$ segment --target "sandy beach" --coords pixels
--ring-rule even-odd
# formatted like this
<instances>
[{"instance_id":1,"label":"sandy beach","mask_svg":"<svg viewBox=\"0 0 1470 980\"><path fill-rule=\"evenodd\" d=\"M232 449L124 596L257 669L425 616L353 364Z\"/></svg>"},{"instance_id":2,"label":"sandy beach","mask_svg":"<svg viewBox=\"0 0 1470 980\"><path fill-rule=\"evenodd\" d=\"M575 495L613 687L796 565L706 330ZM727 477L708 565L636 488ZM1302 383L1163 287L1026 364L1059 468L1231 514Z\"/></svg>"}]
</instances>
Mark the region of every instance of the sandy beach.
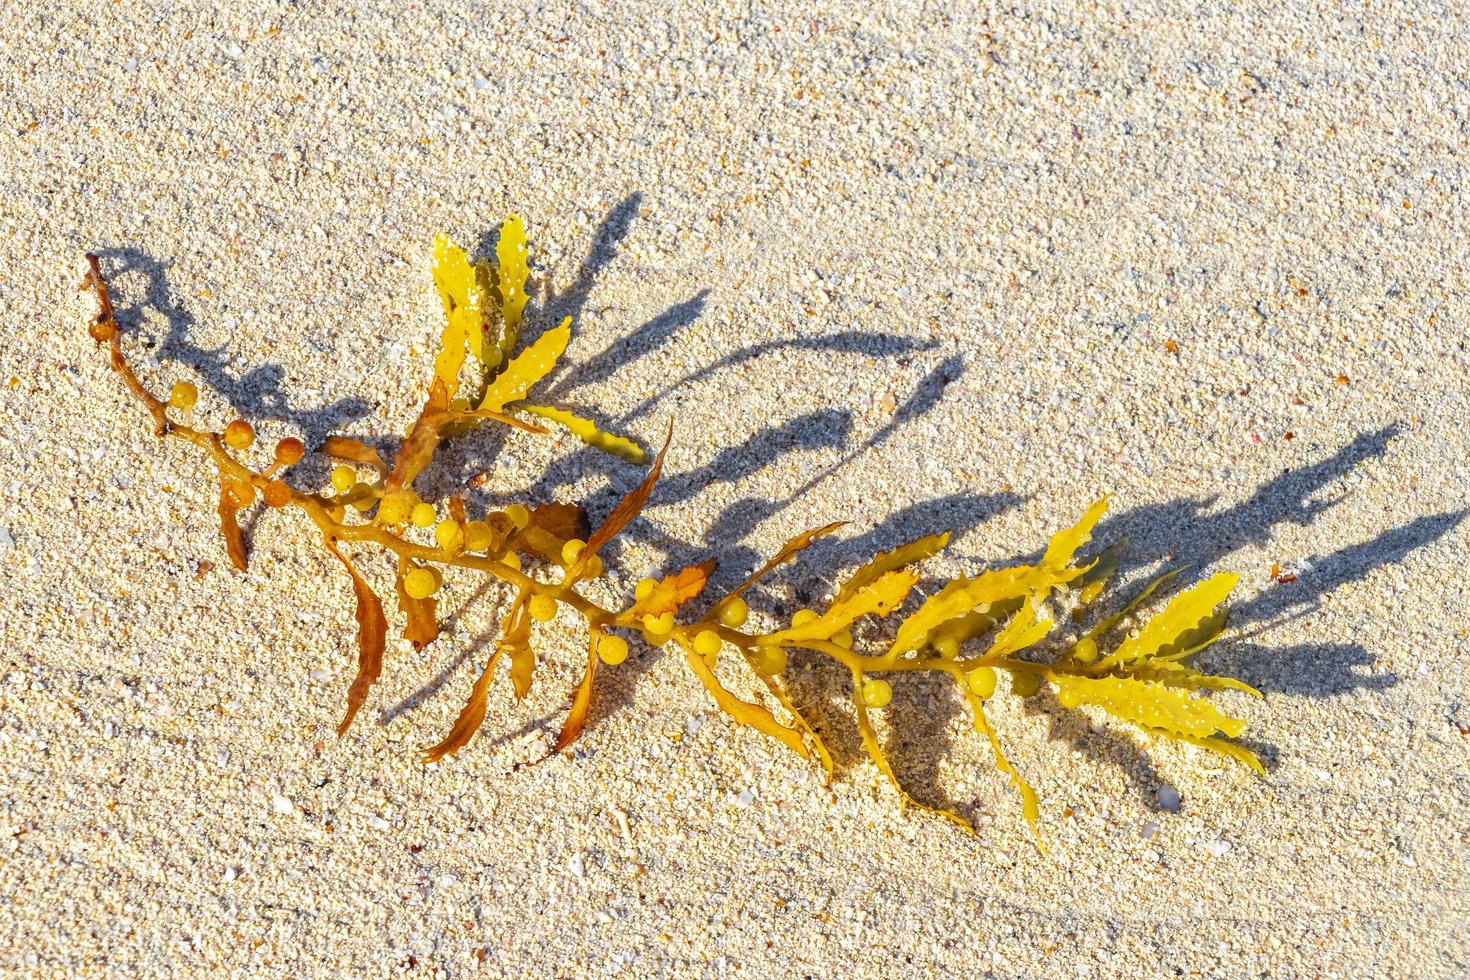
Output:
<instances>
[{"instance_id":1,"label":"sandy beach","mask_svg":"<svg viewBox=\"0 0 1470 980\"><path fill-rule=\"evenodd\" d=\"M214 13L127 1L14 5L0 26L0 577L0 971L9 976L1454 977L1470 974L1470 524L1467 18L1453 5L1393 3L1334 13L1309 5L946 5L562 3L517 6L240 3ZM346 737L335 731L356 665L351 585L300 516L250 512L251 573L232 571L219 541L214 468L188 445L158 441L86 332L96 300L77 288L93 250L111 277L128 351L153 390L194 381L205 425L247 417L264 439L400 434L425 397L442 317L428 269L438 232L483 255L512 212L530 234L532 330L573 316L571 347L541 396L656 447L672 418L675 434L660 487L592 589L610 602L644 576L714 556L726 590L806 527L851 521L751 596L756 621L773 623L825 595L872 552L948 528L955 537L925 583L1035 557L1048 535L1111 493L1099 541L1130 537L1119 598L1167 567L1240 574L1230 632L1206 660L1264 693L1213 696L1247 723L1266 776L1040 698L996 697L992 720L1041 799L1043 855L954 690L933 680L899 681L881 728L901 777L921 801L960 808L977 834L900 806L841 709L845 679L813 661L793 666L829 726L838 778L720 713L679 657L643 647L599 676L591 727L570 753L530 768L554 738L585 653L570 621L538 628L542 664L524 702L497 681L483 732L454 759L426 768L417 759L455 720L494 636L505 597L466 574L445 582L446 635L417 653L393 631L384 676ZM643 471L576 442L519 435L455 441L429 481L447 493L483 471L484 502L571 500L602 516ZM320 486L328 467L312 460L298 477Z\"/></svg>"}]
</instances>

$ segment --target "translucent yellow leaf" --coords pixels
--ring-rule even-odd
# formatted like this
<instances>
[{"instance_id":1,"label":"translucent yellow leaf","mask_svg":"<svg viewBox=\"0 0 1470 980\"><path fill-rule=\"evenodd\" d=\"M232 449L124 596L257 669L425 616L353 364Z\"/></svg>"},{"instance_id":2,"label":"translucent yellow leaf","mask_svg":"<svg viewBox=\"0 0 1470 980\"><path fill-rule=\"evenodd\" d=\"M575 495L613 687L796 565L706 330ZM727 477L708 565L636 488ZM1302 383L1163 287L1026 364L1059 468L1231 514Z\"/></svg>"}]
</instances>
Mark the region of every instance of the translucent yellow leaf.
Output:
<instances>
[{"instance_id":1,"label":"translucent yellow leaf","mask_svg":"<svg viewBox=\"0 0 1470 980\"><path fill-rule=\"evenodd\" d=\"M1072 527L1056 533L1051 539L1041 562L1041 566L1056 570L1065 568L1071 563L1077 551L1091 539L1092 531L1108 506L1108 498L1104 497L1093 504L1080 520Z\"/></svg>"},{"instance_id":2,"label":"translucent yellow leaf","mask_svg":"<svg viewBox=\"0 0 1470 980\"><path fill-rule=\"evenodd\" d=\"M932 646L946 639L953 640L956 646L987 632L998 622L1014 614L1027 599L1013 598L1000 602L986 604L967 614L948 621L930 631L928 642Z\"/></svg>"},{"instance_id":3,"label":"translucent yellow leaf","mask_svg":"<svg viewBox=\"0 0 1470 980\"><path fill-rule=\"evenodd\" d=\"M1223 603L1207 616L1194 628L1187 629L1172 641L1161 648L1149 661L1182 659L1194 655L1209 646L1220 637L1228 621L1229 607Z\"/></svg>"},{"instance_id":4,"label":"translucent yellow leaf","mask_svg":"<svg viewBox=\"0 0 1470 980\"><path fill-rule=\"evenodd\" d=\"M644 464L649 460L646 451L637 444L625 438L603 432L591 421L559 408L527 404L516 406L522 410L557 423L566 428L588 445L636 464Z\"/></svg>"},{"instance_id":5,"label":"translucent yellow leaf","mask_svg":"<svg viewBox=\"0 0 1470 980\"><path fill-rule=\"evenodd\" d=\"M1222 714L1210 701L1192 697L1188 692L1157 682L1124 677L1091 677L1050 672L1045 675L1057 688L1059 701L1064 707L1073 708L1085 704L1095 705L1113 716L1140 726L1173 734L1204 738L1220 732L1233 739L1243 731L1245 722Z\"/></svg>"},{"instance_id":6,"label":"translucent yellow leaf","mask_svg":"<svg viewBox=\"0 0 1470 980\"><path fill-rule=\"evenodd\" d=\"M498 266L497 279L503 327L500 349L503 357L508 358L516 343L524 307L527 301L525 286L528 276L528 252L524 226L519 216L511 215L502 225L496 249Z\"/></svg>"},{"instance_id":7,"label":"translucent yellow leaf","mask_svg":"<svg viewBox=\"0 0 1470 980\"><path fill-rule=\"evenodd\" d=\"M738 722L748 725L781 742L805 758L809 753L801 732L781 724L769 710L761 705L742 700L724 688L703 658L692 649L686 650L686 661L722 710Z\"/></svg>"},{"instance_id":8,"label":"translucent yellow leaf","mask_svg":"<svg viewBox=\"0 0 1470 980\"><path fill-rule=\"evenodd\" d=\"M1045 851L1039 828L1039 803L1036 793L1029 783L1014 767L1005 756L998 738L985 713L983 700L970 690L963 678L957 676L956 680L971 709L976 730L987 737L991 745L997 769L1009 775L1023 801L1023 816L1027 821L1040 848Z\"/></svg>"},{"instance_id":9,"label":"translucent yellow leaf","mask_svg":"<svg viewBox=\"0 0 1470 980\"><path fill-rule=\"evenodd\" d=\"M1125 536L1101 552L1086 573L1072 584L1078 594L1078 605L1073 614L1074 618L1081 618L1087 606L1094 602L1102 593L1108 582L1118 569L1122 555L1130 542Z\"/></svg>"},{"instance_id":10,"label":"translucent yellow leaf","mask_svg":"<svg viewBox=\"0 0 1470 980\"><path fill-rule=\"evenodd\" d=\"M1180 736L1182 740L1230 758L1250 768L1259 775L1264 776L1265 770L1258 757L1251 751L1243 746L1218 737L1201 738L1190 736Z\"/></svg>"},{"instance_id":11,"label":"translucent yellow leaf","mask_svg":"<svg viewBox=\"0 0 1470 980\"><path fill-rule=\"evenodd\" d=\"M1174 569L1157 576L1127 602L1124 606L1095 624L1086 634L1086 638L1095 640L1111 629L1127 615L1144 602L1160 587L1181 573L1184 569Z\"/></svg>"},{"instance_id":12,"label":"translucent yellow leaf","mask_svg":"<svg viewBox=\"0 0 1470 980\"><path fill-rule=\"evenodd\" d=\"M954 810L925 804L913 797L902 785L885 754L868 714L867 706L862 693L863 675L855 672L853 676L853 702L862 743L867 754L897 792L904 804L945 818L973 834L974 828L971 822Z\"/></svg>"},{"instance_id":13,"label":"translucent yellow leaf","mask_svg":"<svg viewBox=\"0 0 1470 980\"><path fill-rule=\"evenodd\" d=\"M1216 609L1227 597L1238 581L1238 575L1231 573L1220 573L1175 596L1160 613L1155 616L1134 635L1124 640L1115 651L1100 662L1103 667L1139 661L1152 657L1214 616Z\"/></svg>"},{"instance_id":14,"label":"translucent yellow leaf","mask_svg":"<svg viewBox=\"0 0 1470 980\"><path fill-rule=\"evenodd\" d=\"M446 320L440 350L435 360L435 375L444 382L448 395L454 395L458 388L460 371L465 359L466 347L483 359L483 343L488 297L484 290L483 272L471 264L465 252L441 235L435 238L432 274L445 310Z\"/></svg>"},{"instance_id":15,"label":"translucent yellow leaf","mask_svg":"<svg viewBox=\"0 0 1470 980\"><path fill-rule=\"evenodd\" d=\"M959 579L950 583L928 599L900 625L888 655L892 657L919 649L928 642L930 633L936 627L988 605L1011 599L1022 599L1044 582L1055 581L1054 577L1038 567L1019 566L1011 568L987 571L972 578Z\"/></svg>"},{"instance_id":16,"label":"translucent yellow leaf","mask_svg":"<svg viewBox=\"0 0 1470 980\"><path fill-rule=\"evenodd\" d=\"M987 658L1002 659L1033 645L1045 637L1054 624L1051 619L1038 619L1035 603L1027 601L1023 603L1008 623L996 636L986 654Z\"/></svg>"},{"instance_id":17,"label":"translucent yellow leaf","mask_svg":"<svg viewBox=\"0 0 1470 980\"><path fill-rule=\"evenodd\" d=\"M841 587L835 601L845 600L860 588L868 584L887 572L905 567L933 556L946 546L951 536L950 531L922 537L888 551L882 552L856 571Z\"/></svg>"},{"instance_id":18,"label":"translucent yellow leaf","mask_svg":"<svg viewBox=\"0 0 1470 980\"><path fill-rule=\"evenodd\" d=\"M509 404L523 399L530 388L552 370L569 342L571 318L567 316L559 326L547 331L506 365L504 370L490 382L479 406L480 410L499 411Z\"/></svg>"},{"instance_id":19,"label":"translucent yellow leaf","mask_svg":"<svg viewBox=\"0 0 1470 980\"><path fill-rule=\"evenodd\" d=\"M1077 524L1053 536L1041 562L1037 565L987 571L975 577L955 580L931 597L901 625L887 655L892 658L923 647L939 627L955 619L979 612L996 603L1025 598L1035 593L1047 593L1056 586L1071 581L1087 572L1087 567L1071 567L1071 562L1077 550L1090 540L1092 530L1106 509L1107 501L1105 497L1093 505Z\"/></svg>"},{"instance_id":20,"label":"translucent yellow leaf","mask_svg":"<svg viewBox=\"0 0 1470 980\"><path fill-rule=\"evenodd\" d=\"M1214 690L1236 690L1260 698L1261 692L1248 684L1234 678L1206 674L1198 669L1172 661L1151 660L1132 668L1126 668L1126 676L1143 680L1157 681L1168 686L1191 690L1209 689Z\"/></svg>"},{"instance_id":21,"label":"translucent yellow leaf","mask_svg":"<svg viewBox=\"0 0 1470 980\"><path fill-rule=\"evenodd\" d=\"M778 645L830 638L860 617L872 614L885 616L902 602L917 581L918 573L911 569L888 571L871 584L862 586L846 599L835 603L819 617L797 626L793 626L761 639L762 644Z\"/></svg>"}]
</instances>

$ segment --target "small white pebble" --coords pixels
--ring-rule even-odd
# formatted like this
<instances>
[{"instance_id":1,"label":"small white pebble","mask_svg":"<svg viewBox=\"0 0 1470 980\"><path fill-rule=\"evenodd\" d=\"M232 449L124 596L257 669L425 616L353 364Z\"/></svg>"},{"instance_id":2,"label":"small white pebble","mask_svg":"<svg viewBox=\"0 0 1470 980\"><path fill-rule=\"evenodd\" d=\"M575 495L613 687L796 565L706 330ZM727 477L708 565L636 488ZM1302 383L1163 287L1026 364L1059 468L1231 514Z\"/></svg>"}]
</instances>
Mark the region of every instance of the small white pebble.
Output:
<instances>
[{"instance_id":1,"label":"small white pebble","mask_svg":"<svg viewBox=\"0 0 1470 980\"><path fill-rule=\"evenodd\" d=\"M272 804L272 808L274 812L281 814L288 814L294 811L294 807L290 799L281 794L277 794L273 796Z\"/></svg>"},{"instance_id":2,"label":"small white pebble","mask_svg":"<svg viewBox=\"0 0 1470 980\"><path fill-rule=\"evenodd\" d=\"M1218 858L1223 856L1231 850L1232 844L1220 837L1216 837L1206 842L1204 846L1206 851L1214 857Z\"/></svg>"},{"instance_id":3,"label":"small white pebble","mask_svg":"<svg viewBox=\"0 0 1470 980\"><path fill-rule=\"evenodd\" d=\"M389 825L387 821L380 816L375 815L369 818L369 825L376 830L386 830Z\"/></svg>"},{"instance_id":4,"label":"small white pebble","mask_svg":"<svg viewBox=\"0 0 1470 980\"><path fill-rule=\"evenodd\" d=\"M1157 801L1160 808L1165 811L1175 813L1179 811L1181 803L1180 793L1176 788L1164 783L1157 792Z\"/></svg>"},{"instance_id":5,"label":"small white pebble","mask_svg":"<svg viewBox=\"0 0 1470 980\"><path fill-rule=\"evenodd\" d=\"M320 668L315 668L310 671L310 676L312 680L322 682L330 680L332 675L328 670Z\"/></svg>"},{"instance_id":6,"label":"small white pebble","mask_svg":"<svg viewBox=\"0 0 1470 980\"><path fill-rule=\"evenodd\" d=\"M578 877L582 877L585 872L585 860L582 852L577 852L568 860L568 867L572 874Z\"/></svg>"},{"instance_id":7,"label":"small white pebble","mask_svg":"<svg viewBox=\"0 0 1470 980\"><path fill-rule=\"evenodd\" d=\"M228 866L224 871L222 875L222 880L226 882L234 881L239 876L239 872L237 868L233 866Z\"/></svg>"},{"instance_id":8,"label":"small white pebble","mask_svg":"<svg viewBox=\"0 0 1470 980\"><path fill-rule=\"evenodd\" d=\"M736 805L742 808L748 808L753 805L756 799L755 794L748 788L740 791L735 800Z\"/></svg>"}]
</instances>

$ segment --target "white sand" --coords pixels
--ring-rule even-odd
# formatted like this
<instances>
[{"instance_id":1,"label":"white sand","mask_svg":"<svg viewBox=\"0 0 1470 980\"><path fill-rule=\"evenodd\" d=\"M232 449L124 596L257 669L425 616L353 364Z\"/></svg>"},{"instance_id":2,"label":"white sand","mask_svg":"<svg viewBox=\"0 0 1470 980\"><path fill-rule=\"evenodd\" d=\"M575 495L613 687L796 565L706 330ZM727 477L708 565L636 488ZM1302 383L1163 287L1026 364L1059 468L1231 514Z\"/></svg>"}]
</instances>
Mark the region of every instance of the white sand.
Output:
<instances>
[{"instance_id":1,"label":"white sand","mask_svg":"<svg viewBox=\"0 0 1470 980\"><path fill-rule=\"evenodd\" d=\"M1014 7L915 6L862 16L852 6L585 4L302 7L248 2L213 16L124 2L12 5L0 25L0 478L0 965L7 974L566 975L1459 976L1470 970L1466 646L1467 470L1466 19L1453 6L1373 4L1374 15L1313 15L1311 5ZM573 758L510 773L546 745L582 657L570 630L540 637L547 660L525 705L499 684L483 735L451 764L424 770L415 752L444 733L467 692L496 603L483 596L422 656L399 643L367 712L341 743L332 734L354 664L348 584L299 519L264 518L248 578L228 572L215 532L209 467L182 444L159 447L84 333L92 300L74 293L86 249L107 249L147 381L198 380L208 420L224 422L232 398L269 434L398 431L422 395L437 312L426 270L432 234L443 229L470 246L511 210L527 217L542 285L530 318L576 313L576 335L555 396L650 441L678 420L665 489L619 558L625 576L718 552L726 585L797 529L846 517L849 544L816 550L763 599L785 613L871 549L947 526L959 532L944 574L1025 555L1102 491L1117 495L1106 535L1132 534L1135 578L1174 554L1197 573L1242 572L1238 632L1209 662L1264 689L1263 703L1225 694L1271 762L1264 780L1198 752L998 700L995 716L1012 758L1038 786L1052 854L1036 854L1010 789L944 688L900 685L909 740L894 755L916 793L975 813L979 838L904 812L839 723L845 773L827 790L815 768L717 714L685 667L645 652L600 678L601 716ZM492 469L497 492L588 500L599 514L637 470L549 443L520 437ZM1156 806L1165 783L1183 797L1177 815ZM475 583L457 578L449 605L465 607ZM462 477L489 450L461 448ZM1273 563L1300 578L1273 587Z\"/></svg>"}]
</instances>

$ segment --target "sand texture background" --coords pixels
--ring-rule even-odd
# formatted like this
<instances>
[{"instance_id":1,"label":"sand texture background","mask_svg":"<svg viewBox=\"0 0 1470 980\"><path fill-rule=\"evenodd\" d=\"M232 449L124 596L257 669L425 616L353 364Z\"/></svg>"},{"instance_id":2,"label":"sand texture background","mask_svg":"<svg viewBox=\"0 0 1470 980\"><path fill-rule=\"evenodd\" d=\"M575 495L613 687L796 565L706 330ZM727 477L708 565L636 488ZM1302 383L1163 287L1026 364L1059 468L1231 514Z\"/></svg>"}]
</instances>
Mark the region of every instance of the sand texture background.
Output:
<instances>
[{"instance_id":1,"label":"sand texture background","mask_svg":"<svg viewBox=\"0 0 1470 980\"><path fill-rule=\"evenodd\" d=\"M235 4L216 12L127 1L11 5L0 25L0 479L0 968L9 975L889 976L1463 976L1470 967L1470 707L1467 703L1467 179L1470 38L1462 6L1411 2L1329 15L1306 3L1014 5L688 4ZM158 444L84 332L95 304L76 290L87 249L103 252L145 381L196 380L210 424L245 413L265 436L399 433L423 397L439 315L427 268L436 231L478 248L511 211L525 216L535 256L530 325L574 314L574 341L547 397L651 443L677 424L662 490L617 551L609 598L645 573L717 553L726 588L798 530L838 519L854 523L774 580L755 604L764 616L814 601L874 549L947 527L957 536L936 577L1027 557L1102 492L1115 495L1101 537L1131 536L1130 584L1169 563L1242 574L1233 634L1206 661L1261 688L1265 700L1220 694L1269 763L1263 780L1211 756L1001 693L993 714L1011 757L1039 789L1050 856L1032 847L1015 796L949 689L902 682L886 736L913 791L975 815L977 837L899 807L835 705L826 712L844 771L829 789L817 769L719 714L682 663L643 650L600 677L595 723L574 755L526 770L552 738L583 655L571 622L539 634L545 661L524 704L498 683L484 733L449 765L419 766L466 697L500 606L467 577L448 581L452 631L420 655L397 640L374 700L344 740L333 734L355 665L350 585L301 520L271 513L254 523L252 574L230 572L217 537L211 467L183 444ZM488 469L488 505L526 498L585 501L600 516L640 470L558 438L459 442L434 477L441 489ZM801 665L814 701L841 698L840 677ZM1179 790L1179 813L1159 808L1163 785Z\"/></svg>"}]
</instances>

